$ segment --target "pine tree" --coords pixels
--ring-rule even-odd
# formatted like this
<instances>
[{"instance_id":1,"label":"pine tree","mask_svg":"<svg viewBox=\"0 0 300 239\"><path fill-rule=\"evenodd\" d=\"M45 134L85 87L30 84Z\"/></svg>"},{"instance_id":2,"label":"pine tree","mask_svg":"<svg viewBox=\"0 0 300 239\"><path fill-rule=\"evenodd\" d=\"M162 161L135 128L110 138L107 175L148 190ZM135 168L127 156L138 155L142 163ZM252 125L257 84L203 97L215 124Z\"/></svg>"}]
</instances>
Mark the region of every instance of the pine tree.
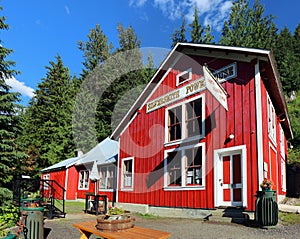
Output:
<instances>
[{"instance_id":1,"label":"pine tree","mask_svg":"<svg viewBox=\"0 0 300 239\"><path fill-rule=\"evenodd\" d=\"M275 42L276 34L277 30L273 21L274 17L271 15L264 16L264 6L260 4L259 0L255 0L255 2L252 8L249 7L249 3L245 0L236 0L233 4L231 11L229 21L225 21L222 33L222 36L219 42L219 44L225 45L249 47L254 48L273 49Z\"/></svg>"},{"instance_id":2,"label":"pine tree","mask_svg":"<svg viewBox=\"0 0 300 239\"><path fill-rule=\"evenodd\" d=\"M299 89L299 60L298 62L294 50L294 41L293 37L291 33L286 26L278 35L276 38L276 42L274 50L276 60L283 88L286 93L290 93L291 91Z\"/></svg>"},{"instance_id":3,"label":"pine tree","mask_svg":"<svg viewBox=\"0 0 300 239\"><path fill-rule=\"evenodd\" d=\"M82 73L83 79L99 64L103 62L109 58L111 54L111 49L113 48L112 43L108 44L108 40L106 36L101 29L100 25L98 23L95 28L90 30L90 32L88 36L88 41L84 42L82 41L78 41L78 48L83 52L85 61L83 63L84 68Z\"/></svg>"},{"instance_id":4,"label":"pine tree","mask_svg":"<svg viewBox=\"0 0 300 239\"><path fill-rule=\"evenodd\" d=\"M63 62L59 54L56 58L56 62L50 60L50 66L46 66L47 71L46 76L38 86L34 97L30 102L25 114L25 124L23 137L30 160L37 160L39 170L70 157L74 156L75 149L72 132L72 124L71 122L73 102L72 87L72 82L68 67L64 66ZM33 173L37 169L33 169Z\"/></svg>"},{"instance_id":5,"label":"pine tree","mask_svg":"<svg viewBox=\"0 0 300 239\"><path fill-rule=\"evenodd\" d=\"M172 43L171 47L173 48L177 43L182 42L182 43L187 42L186 35L185 37L186 28L185 30L186 26L186 20L184 16L182 18L182 23L180 29L175 30L171 37Z\"/></svg>"},{"instance_id":6,"label":"pine tree","mask_svg":"<svg viewBox=\"0 0 300 239\"><path fill-rule=\"evenodd\" d=\"M20 132L20 122L21 118L19 116L21 112L22 108L18 103L20 99L20 94L16 92L11 92L11 87L7 84L5 80L15 76L17 73L17 71L11 68L15 66L15 62L6 59L13 51L2 46L2 42L0 39L0 123L1 127L0 132L0 187L11 187L12 183L12 179L17 176L20 171L18 167L20 161L27 156L19 149L16 139ZM5 17L0 17L0 30L8 30L9 26L5 22ZM0 5L0 12L2 8Z\"/></svg>"},{"instance_id":7,"label":"pine tree","mask_svg":"<svg viewBox=\"0 0 300 239\"><path fill-rule=\"evenodd\" d=\"M191 27L191 31L190 32L191 38L190 42L193 43L203 43L202 40L202 35L204 31L204 30L200 23L199 22L199 18L198 13L199 15L199 11L197 7L198 6L195 6L194 13L194 19L192 23L188 25Z\"/></svg>"},{"instance_id":8,"label":"pine tree","mask_svg":"<svg viewBox=\"0 0 300 239\"><path fill-rule=\"evenodd\" d=\"M208 24L204 27L200 24L199 19L199 11L197 7L195 5L193 17L195 17L194 18L192 23L188 25L190 30L190 35L189 40L186 36L186 20L184 16L182 18L182 23L180 29L175 30L171 37L172 44L170 45L173 47L179 42L186 42L204 44L214 44L214 37L212 34L211 28Z\"/></svg>"},{"instance_id":9,"label":"pine tree","mask_svg":"<svg viewBox=\"0 0 300 239\"><path fill-rule=\"evenodd\" d=\"M96 131L96 125L100 125L99 121L103 120L101 116L96 118L96 108L101 96L110 83L109 82L109 70L106 66L107 61L111 57L112 43L108 43L108 40L106 36L99 25L96 25L95 29L91 29L88 35L88 39L86 42L80 41L78 42L79 48L83 53L84 59L83 65L84 67L83 72L79 81L80 81L77 85L77 91L73 114L73 125L74 139L77 149L86 153L98 143L98 135ZM104 134L108 135L107 130Z\"/></svg>"}]
</instances>

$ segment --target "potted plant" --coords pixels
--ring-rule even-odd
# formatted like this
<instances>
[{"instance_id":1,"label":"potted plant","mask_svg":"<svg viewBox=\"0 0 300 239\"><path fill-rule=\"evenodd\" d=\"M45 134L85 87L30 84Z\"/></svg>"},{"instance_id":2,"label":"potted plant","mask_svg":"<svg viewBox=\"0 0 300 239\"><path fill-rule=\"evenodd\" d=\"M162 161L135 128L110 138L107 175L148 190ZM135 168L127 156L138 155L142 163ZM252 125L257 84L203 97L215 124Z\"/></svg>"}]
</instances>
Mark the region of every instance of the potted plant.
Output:
<instances>
[{"instance_id":1,"label":"potted plant","mask_svg":"<svg viewBox=\"0 0 300 239\"><path fill-rule=\"evenodd\" d=\"M260 186L263 192L264 191L268 191L272 190L273 184L274 183L270 180L266 178L264 178L264 179L260 185Z\"/></svg>"}]
</instances>

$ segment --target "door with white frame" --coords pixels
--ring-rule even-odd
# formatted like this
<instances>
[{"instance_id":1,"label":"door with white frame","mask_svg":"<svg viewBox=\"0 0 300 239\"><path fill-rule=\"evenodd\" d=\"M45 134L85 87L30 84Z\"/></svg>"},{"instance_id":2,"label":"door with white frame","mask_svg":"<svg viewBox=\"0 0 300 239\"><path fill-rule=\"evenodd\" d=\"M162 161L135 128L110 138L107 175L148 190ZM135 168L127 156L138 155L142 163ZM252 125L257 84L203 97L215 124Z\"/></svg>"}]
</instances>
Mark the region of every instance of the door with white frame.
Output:
<instances>
[{"instance_id":1,"label":"door with white frame","mask_svg":"<svg viewBox=\"0 0 300 239\"><path fill-rule=\"evenodd\" d=\"M246 145L238 146L229 148L219 149L214 151L214 185L215 183L214 192L214 199L216 207L225 206L241 206L245 207L247 206L246 167L246 147Z\"/></svg>"}]
</instances>

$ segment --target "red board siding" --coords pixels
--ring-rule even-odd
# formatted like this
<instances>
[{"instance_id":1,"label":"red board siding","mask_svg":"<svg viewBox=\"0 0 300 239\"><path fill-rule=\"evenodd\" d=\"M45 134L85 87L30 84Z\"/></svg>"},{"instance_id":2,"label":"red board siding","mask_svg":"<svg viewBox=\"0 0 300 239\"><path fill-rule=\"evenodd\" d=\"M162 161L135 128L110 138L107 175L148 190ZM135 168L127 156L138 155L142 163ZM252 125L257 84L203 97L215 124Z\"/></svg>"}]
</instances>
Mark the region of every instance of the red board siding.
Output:
<instances>
[{"instance_id":1,"label":"red board siding","mask_svg":"<svg viewBox=\"0 0 300 239\"><path fill-rule=\"evenodd\" d=\"M238 78L222 83L229 95L228 100L228 112L221 106L209 92L204 91L199 93L205 95L205 129L206 133L204 138L199 142L205 143L205 165L206 169L205 180L205 188L202 190L189 190L167 191L163 189L164 183L164 150L179 146L177 145L164 147L164 139L165 107L159 109L147 114L145 106L140 110L138 114L131 123L125 130L121 136L120 143L120 159L133 156L135 167L134 190L129 192L120 190L118 196L119 202L138 203L159 206L201 208L214 208L214 150L241 145L246 145L247 151L246 169L247 173L247 187L248 191L247 195L248 209L254 209L255 201L255 194L258 188L257 156L256 143L256 115L254 77L254 67L252 64L237 62ZM178 71L172 69L148 100L148 102L172 90L176 87L176 75ZM218 69L233 62L219 59L199 58L194 58L201 62L214 62L208 66L212 69ZM235 135L234 139L228 142L227 138L231 132ZM121 175L119 175L119 186L121 182ZM240 192L236 192L236 197L240 196ZM198 78L195 75L193 79ZM121 164L119 170L121 173Z\"/></svg>"}]
</instances>

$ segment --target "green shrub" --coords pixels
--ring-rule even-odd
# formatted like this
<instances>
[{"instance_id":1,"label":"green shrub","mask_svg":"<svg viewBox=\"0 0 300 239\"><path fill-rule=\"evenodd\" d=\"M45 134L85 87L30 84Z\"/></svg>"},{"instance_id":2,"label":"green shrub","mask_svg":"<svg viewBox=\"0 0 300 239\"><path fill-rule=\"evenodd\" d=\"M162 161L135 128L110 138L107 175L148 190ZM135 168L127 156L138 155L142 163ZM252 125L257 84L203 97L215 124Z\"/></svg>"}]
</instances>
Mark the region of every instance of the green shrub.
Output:
<instances>
[{"instance_id":1,"label":"green shrub","mask_svg":"<svg viewBox=\"0 0 300 239\"><path fill-rule=\"evenodd\" d=\"M0 207L5 206L7 206L11 204L13 196L12 191L6 188L4 188L0 187Z\"/></svg>"},{"instance_id":2,"label":"green shrub","mask_svg":"<svg viewBox=\"0 0 300 239\"><path fill-rule=\"evenodd\" d=\"M5 234L9 232L5 229L8 229L12 227L15 226L19 218L18 209L18 208L12 205L7 205L9 206L4 206L0 207L0 236L6 236Z\"/></svg>"}]
</instances>

